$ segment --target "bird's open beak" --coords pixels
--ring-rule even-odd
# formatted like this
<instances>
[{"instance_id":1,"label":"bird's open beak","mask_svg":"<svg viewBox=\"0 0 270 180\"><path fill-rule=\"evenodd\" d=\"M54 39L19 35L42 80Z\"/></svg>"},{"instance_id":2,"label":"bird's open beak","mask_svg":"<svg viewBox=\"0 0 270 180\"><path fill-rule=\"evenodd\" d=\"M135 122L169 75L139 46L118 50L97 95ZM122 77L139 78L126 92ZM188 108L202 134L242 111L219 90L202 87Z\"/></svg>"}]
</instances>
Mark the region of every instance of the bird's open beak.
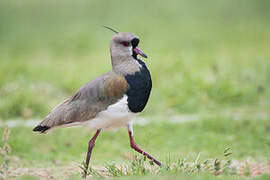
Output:
<instances>
[{"instance_id":1,"label":"bird's open beak","mask_svg":"<svg viewBox=\"0 0 270 180\"><path fill-rule=\"evenodd\" d=\"M147 58L147 55L137 47L136 47L132 50L135 50L133 51L145 58Z\"/></svg>"}]
</instances>

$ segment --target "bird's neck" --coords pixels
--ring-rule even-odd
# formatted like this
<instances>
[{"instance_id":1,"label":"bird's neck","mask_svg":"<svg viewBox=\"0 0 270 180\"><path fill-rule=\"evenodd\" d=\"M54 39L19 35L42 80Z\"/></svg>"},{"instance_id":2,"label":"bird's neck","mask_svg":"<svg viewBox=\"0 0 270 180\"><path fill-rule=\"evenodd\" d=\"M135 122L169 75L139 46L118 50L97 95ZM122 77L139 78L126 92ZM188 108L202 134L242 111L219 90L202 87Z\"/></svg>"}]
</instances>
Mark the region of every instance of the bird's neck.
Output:
<instances>
[{"instance_id":1,"label":"bird's neck","mask_svg":"<svg viewBox=\"0 0 270 180\"><path fill-rule=\"evenodd\" d=\"M118 57L118 59L112 59L112 67L114 71L116 73L124 76L128 74L134 74L139 71L141 70L141 66L137 61L136 59L135 59L131 56L127 57Z\"/></svg>"},{"instance_id":2,"label":"bird's neck","mask_svg":"<svg viewBox=\"0 0 270 180\"><path fill-rule=\"evenodd\" d=\"M110 50L111 55L112 69L118 74L122 75L133 74L138 71L140 71L140 68L141 66L134 57L133 57L131 52L124 50L115 45L111 45Z\"/></svg>"}]
</instances>

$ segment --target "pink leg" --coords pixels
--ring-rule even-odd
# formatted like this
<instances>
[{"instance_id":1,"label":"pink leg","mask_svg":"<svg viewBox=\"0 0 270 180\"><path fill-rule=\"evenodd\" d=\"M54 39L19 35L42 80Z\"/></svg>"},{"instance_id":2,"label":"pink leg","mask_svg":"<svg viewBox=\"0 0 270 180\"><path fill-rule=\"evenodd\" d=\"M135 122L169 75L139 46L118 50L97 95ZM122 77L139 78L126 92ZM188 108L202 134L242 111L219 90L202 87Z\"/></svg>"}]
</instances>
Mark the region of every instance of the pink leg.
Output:
<instances>
[{"instance_id":1,"label":"pink leg","mask_svg":"<svg viewBox=\"0 0 270 180\"><path fill-rule=\"evenodd\" d=\"M128 126L128 130L130 142L131 149L132 147L133 149L141 154L142 154L148 158L148 159L153 160L153 162L160 166L161 166L161 163L157 160L147 153L145 152L141 149L135 144L133 136L132 126L130 123Z\"/></svg>"},{"instance_id":2,"label":"pink leg","mask_svg":"<svg viewBox=\"0 0 270 180\"><path fill-rule=\"evenodd\" d=\"M91 156L92 150L95 145L95 141L97 137L101 131L101 129L98 129L95 134L91 139L89 142L87 155L86 160L86 167L84 171L85 175L87 174L87 171L89 164Z\"/></svg>"}]
</instances>

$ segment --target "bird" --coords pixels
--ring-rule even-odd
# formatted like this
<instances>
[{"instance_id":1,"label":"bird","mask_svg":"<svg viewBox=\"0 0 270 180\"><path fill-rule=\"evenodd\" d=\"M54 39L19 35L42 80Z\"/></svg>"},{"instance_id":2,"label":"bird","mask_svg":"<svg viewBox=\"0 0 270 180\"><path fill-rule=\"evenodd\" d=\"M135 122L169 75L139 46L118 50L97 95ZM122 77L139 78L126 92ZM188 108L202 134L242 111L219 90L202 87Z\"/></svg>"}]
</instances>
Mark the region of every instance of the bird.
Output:
<instances>
[{"instance_id":1,"label":"bird","mask_svg":"<svg viewBox=\"0 0 270 180\"><path fill-rule=\"evenodd\" d=\"M74 95L58 105L32 130L43 134L56 127L64 127L81 125L89 127L95 133L88 143L88 150L85 163L84 173L86 175L95 141L100 133L104 130L122 127L127 127L131 148L145 156L159 166L161 166L161 162L156 159L148 153L138 147L134 140L133 125L133 120L139 113L143 111L148 101L151 92L152 86L151 74L145 62L137 56L139 55L147 59L147 55L137 47L140 41L139 37L132 33L128 32L119 32L108 26L103 26L115 33L110 42L110 50L112 69L108 72L90 81L77 91Z\"/></svg>"}]
</instances>

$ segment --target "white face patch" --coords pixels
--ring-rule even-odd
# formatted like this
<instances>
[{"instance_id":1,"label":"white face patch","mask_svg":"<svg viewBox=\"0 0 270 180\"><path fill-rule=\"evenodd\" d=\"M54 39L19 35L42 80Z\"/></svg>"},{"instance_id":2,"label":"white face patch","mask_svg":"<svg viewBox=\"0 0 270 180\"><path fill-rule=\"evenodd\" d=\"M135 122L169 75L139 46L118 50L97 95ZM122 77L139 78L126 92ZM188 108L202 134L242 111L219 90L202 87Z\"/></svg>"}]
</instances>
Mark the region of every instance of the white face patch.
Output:
<instances>
[{"instance_id":1,"label":"white face patch","mask_svg":"<svg viewBox=\"0 0 270 180\"><path fill-rule=\"evenodd\" d=\"M133 48L134 47L130 46L128 48L130 52L131 57L133 54Z\"/></svg>"}]
</instances>

